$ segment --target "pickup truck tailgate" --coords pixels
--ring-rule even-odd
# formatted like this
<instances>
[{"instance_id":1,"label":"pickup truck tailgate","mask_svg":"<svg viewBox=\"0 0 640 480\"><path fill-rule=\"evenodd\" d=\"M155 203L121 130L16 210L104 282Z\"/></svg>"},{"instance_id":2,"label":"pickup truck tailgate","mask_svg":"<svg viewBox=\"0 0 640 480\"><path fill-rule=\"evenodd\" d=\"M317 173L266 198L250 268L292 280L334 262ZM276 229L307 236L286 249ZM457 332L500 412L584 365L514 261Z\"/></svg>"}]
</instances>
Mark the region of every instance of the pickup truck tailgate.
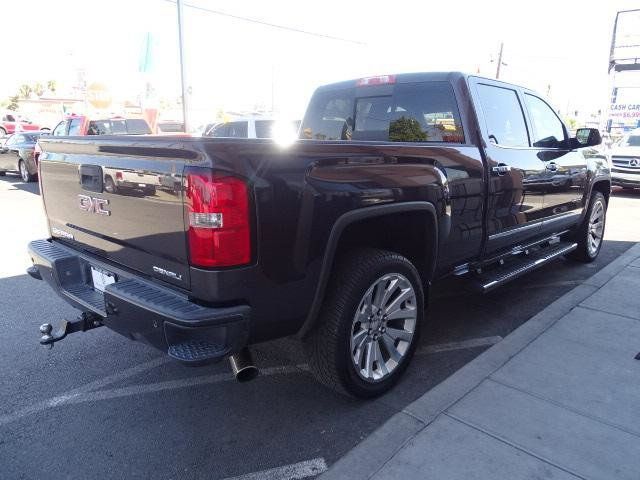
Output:
<instances>
[{"instance_id":1,"label":"pickup truck tailgate","mask_svg":"<svg viewBox=\"0 0 640 480\"><path fill-rule=\"evenodd\" d=\"M130 141L126 144L106 138L81 140L66 138L62 143L52 138L40 142L44 153L40 156L41 190L52 236L99 257L142 273L184 288L190 288L188 257L181 184L182 173L187 158L194 158L197 154L178 145L174 148L154 148L153 142L135 143Z\"/></svg>"}]
</instances>

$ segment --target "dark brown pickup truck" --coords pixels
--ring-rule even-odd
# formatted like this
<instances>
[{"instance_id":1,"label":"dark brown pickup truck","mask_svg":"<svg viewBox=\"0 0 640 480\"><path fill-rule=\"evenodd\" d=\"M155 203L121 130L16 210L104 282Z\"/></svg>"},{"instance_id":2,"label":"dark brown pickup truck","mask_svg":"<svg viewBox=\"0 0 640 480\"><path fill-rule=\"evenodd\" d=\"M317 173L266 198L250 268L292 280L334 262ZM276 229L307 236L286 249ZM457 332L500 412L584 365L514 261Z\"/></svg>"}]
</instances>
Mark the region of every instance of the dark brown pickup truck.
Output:
<instances>
[{"instance_id":1,"label":"dark brown pickup truck","mask_svg":"<svg viewBox=\"0 0 640 480\"><path fill-rule=\"evenodd\" d=\"M300 140L285 148L269 140L167 137L52 137L41 140L40 182L51 236L31 243L32 277L43 279L84 314L52 334L51 325L43 325L41 344L50 345L72 332L104 325L135 340L143 340L185 363L205 363L228 357L242 379L252 374L248 345L294 334L305 343L312 372L329 387L361 397L380 395L394 384L409 364L425 321L426 299L431 283L447 275L466 275L481 292L490 290L560 256L592 262L601 248L611 183L608 162L594 147L601 141L597 130L581 129L573 139L553 109L538 94L518 86L458 73L429 73L373 77L324 86L315 92L301 126ZM104 184L105 171L124 171L133 184L131 189L111 191ZM157 189L145 188L153 175L157 178ZM136 190L135 176L145 179Z\"/></svg>"}]
</instances>

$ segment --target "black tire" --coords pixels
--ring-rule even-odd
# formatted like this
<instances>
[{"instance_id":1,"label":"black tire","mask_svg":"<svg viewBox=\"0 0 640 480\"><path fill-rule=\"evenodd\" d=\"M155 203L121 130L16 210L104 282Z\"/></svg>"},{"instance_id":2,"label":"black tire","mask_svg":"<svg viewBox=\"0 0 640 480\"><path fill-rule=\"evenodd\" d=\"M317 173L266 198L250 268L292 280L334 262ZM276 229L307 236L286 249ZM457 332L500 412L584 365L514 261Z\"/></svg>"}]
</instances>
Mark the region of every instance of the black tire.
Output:
<instances>
[{"instance_id":1,"label":"black tire","mask_svg":"<svg viewBox=\"0 0 640 480\"><path fill-rule=\"evenodd\" d=\"M18 169L21 179L26 183L34 182L36 178L36 175L34 174L29 173L27 165L24 160L20 159L18 163Z\"/></svg>"},{"instance_id":2,"label":"black tire","mask_svg":"<svg viewBox=\"0 0 640 480\"><path fill-rule=\"evenodd\" d=\"M0 137L4 137L7 136L7 132L4 128L0 127Z\"/></svg>"},{"instance_id":3,"label":"black tire","mask_svg":"<svg viewBox=\"0 0 640 480\"><path fill-rule=\"evenodd\" d=\"M0 171L0 176L4 176L6 175L6 171Z\"/></svg>"},{"instance_id":4,"label":"black tire","mask_svg":"<svg viewBox=\"0 0 640 480\"><path fill-rule=\"evenodd\" d=\"M147 196L152 196L156 195L156 187L152 185L153 186L148 186L143 189L144 194Z\"/></svg>"},{"instance_id":5,"label":"black tire","mask_svg":"<svg viewBox=\"0 0 640 480\"><path fill-rule=\"evenodd\" d=\"M118 188L113 180L110 176L106 176L104 182L104 190L109 193L115 194L118 193Z\"/></svg>"},{"instance_id":6,"label":"black tire","mask_svg":"<svg viewBox=\"0 0 640 480\"><path fill-rule=\"evenodd\" d=\"M602 208L602 230L601 235L604 235L606 220L607 202L602 192L594 191L591 196L587 212L583 220L571 237L571 239L578 244L577 249L566 256L573 260L585 263L590 263L596 259L601 249L603 242L602 236L595 250L590 244L592 234L590 232L591 224L591 220L594 210L600 207Z\"/></svg>"},{"instance_id":7,"label":"black tire","mask_svg":"<svg viewBox=\"0 0 640 480\"><path fill-rule=\"evenodd\" d=\"M418 343L421 325L424 320L424 295L420 278L416 269L408 259L394 252L367 248L352 250L339 259L327 289L325 300L315 327L304 340L305 347L311 371L319 382L337 392L361 398L370 398L378 396L389 390L400 378L410 362ZM412 337L402 357L386 376L376 380L365 380L357 371L352 355L351 338L355 323L355 316L366 292L383 277L388 275L399 274L410 283L415 295L415 308L416 316ZM390 303L394 297L389 298Z\"/></svg>"}]
</instances>

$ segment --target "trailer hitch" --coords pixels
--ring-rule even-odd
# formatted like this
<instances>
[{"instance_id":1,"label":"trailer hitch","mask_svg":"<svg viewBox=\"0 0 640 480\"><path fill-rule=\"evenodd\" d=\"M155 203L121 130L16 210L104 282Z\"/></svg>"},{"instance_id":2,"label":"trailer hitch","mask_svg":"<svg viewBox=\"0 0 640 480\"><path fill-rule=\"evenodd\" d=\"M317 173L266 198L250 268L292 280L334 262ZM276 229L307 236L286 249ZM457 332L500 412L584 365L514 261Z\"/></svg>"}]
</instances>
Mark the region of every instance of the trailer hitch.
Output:
<instances>
[{"instance_id":1,"label":"trailer hitch","mask_svg":"<svg viewBox=\"0 0 640 480\"><path fill-rule=\"evenodd\" d=\"M103 326L102 317L91 312L84 312L74 320L67 320L63 321L58 330L52 335L51 333L53 328L51 324L46 323L41 325L39 330L42 335L39 343L50 349L53 348L55 342L57 342L63 339L69 334L79 332L83 332Z\"/></svg>"}]
</instances>

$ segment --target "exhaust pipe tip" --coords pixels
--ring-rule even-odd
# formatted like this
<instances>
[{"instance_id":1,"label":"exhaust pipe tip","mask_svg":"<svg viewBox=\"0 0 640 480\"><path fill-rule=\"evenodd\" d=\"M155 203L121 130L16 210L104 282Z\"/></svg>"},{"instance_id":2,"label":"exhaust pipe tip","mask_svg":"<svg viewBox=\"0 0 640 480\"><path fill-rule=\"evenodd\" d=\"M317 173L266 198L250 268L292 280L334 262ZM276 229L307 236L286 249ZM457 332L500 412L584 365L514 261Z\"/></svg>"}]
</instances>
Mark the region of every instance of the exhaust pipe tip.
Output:
<instances>
[{"instance_id":1,"label":"exhaust pipe tip","mask_svg":"<svg viewBox=\"0 0 640 480\"><path fill-rule=\"evenodd\" d=\"M230 356L229 359L232 371L235 377L238 382L247 382L257 377L259 372L253 361L252 355L247 347L246 347L239 352Z\"/></svg>"}]
</instances>

